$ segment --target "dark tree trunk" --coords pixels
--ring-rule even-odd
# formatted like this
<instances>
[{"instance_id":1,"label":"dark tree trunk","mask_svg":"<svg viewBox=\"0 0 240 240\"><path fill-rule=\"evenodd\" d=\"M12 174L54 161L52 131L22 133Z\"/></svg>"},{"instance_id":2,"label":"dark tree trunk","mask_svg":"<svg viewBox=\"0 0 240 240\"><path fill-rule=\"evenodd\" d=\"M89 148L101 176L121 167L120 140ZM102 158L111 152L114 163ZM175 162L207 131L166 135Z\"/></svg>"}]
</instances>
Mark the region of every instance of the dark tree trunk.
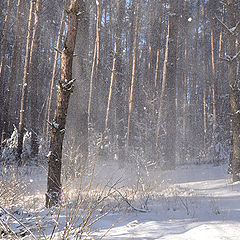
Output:
<instances>
[{"instance_id":1,"label":"dark tree trunk","mask_svg":"<svg viewBox=\"0 0 240 240\"><path fill-rule=\"evenodd\" d=\"M233 151L232 164L233 182L240 180L239 176L240 166L240 89L240 79L237 78L237 51L236 46L237 38L235 34L228 31L227 52L228 57L229 55L228 64L228 73L229 89L230 101L232 117L232 121L231 125L232 129L232 137ZM227 0L226 17L226 22L228 29L232 29L238 25L238 30L237 27L234 31L239 32L239 21L234 13L236 13L236 9L238 9L238 0ZM239 57L239 51L238 54Z\"/></svg>"},{"instance_id":2,"label":"dark tree trunk","mask_svg":"<svg viewBox=\"0 0 240 240\"><path fill-rule=\"evenodd\" d=\"M57 101L54 118L52 124L50 144L48 159L48 171L47 186L46 203L46 207L50 208L58 204L61 196L61 178L62 156L62 152L63 142L65 131L66 119L70 96L73 88L72 70L73 56L75 45L77 33L78 23L78 15L80 8L80 0L71 0L70 7L68 14L68 26L66 39L64 44L64 48L61 55L61 77L59 83L57 97Z\"/></svg>"},{"instance_id":3,"label":"dark tree trunk","mask_svg":"<svg viewBox=\"0 0 240 240\"><path fill-rule=\"evenodd\" d=\"M4 112L6 104L6 99L9 94L10 89L9 91L7 84L5 73L7 57L6 58L7 46L7 41L9 30L8 32L9 27L9 23L10 11L11 7L10 5L11 1L9 0L8 0L4 26L3 33L3 39L1 39L1 46L0 50L2 50L1 53L0 72L0 103L1 101L0 108L0 132L2 133L1 140L1 145L6 138L6 127L8 124L8 119L6 119ZM3 122L3 126L2 128L2 124Z\"/></svg>"}]
</instances>

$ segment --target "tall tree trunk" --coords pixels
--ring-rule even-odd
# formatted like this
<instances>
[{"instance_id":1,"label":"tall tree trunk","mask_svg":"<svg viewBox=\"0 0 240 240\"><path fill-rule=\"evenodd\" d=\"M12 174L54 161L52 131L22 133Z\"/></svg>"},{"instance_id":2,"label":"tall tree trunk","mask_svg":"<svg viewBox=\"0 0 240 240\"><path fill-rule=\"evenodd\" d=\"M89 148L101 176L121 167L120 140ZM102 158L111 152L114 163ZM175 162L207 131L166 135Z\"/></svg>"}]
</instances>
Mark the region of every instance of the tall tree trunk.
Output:
<instances>
[{"instance_id":1,"label":"tall tree trunk","mask_svg":"<svg viewBox=\"0 0 240 240\"><path fill-rule=\"evenodd\" d=\"M185 26L185 40L184 59L184 69L183 90L183 149L182 156L184 160L186 160L189 153L189 144L188 140L189 134L187 134L187 130L188 108L188 103L187 99L188 91L188 87L189 67L189 60L188 62L189 56L188 52L189 44L189 33L188 35L189 29L189 24L188 20L189 16L188 5L188 1L185 0L185 4L184 8L185 8L184 14L185 14L184 20Z\"/></svg>"},{"instance_id":2,"label":"tall tree trunk","mask_svg":"<svg viewBox=\"0 0 240 240\"><path fill-rule=\"evenodd\" d=\"M155 69L153 74L154 76L154 85L152 84L151 65L152 67L151 60L151 56L149 56L148 70L147 78L149 91L153 90L152 99L153 101L151 110L153 116L151 120L149 118L149 127L147 125L146 130L146 136L150 135L149 134L149 129L155 129L156 119L157 121L157 131L154 135L154 137L152 143L152 147L155 157L154 155L155 160L157 160L158 144L158 140L160 128L160 120L158 121L157 109L160 109L158 100L159 98L160 90L164 90L162 89L165 88L165 82L163 87L163 84L161 89L160 65L161 63L161 38L163 34L162 32L163 8L163 1L161 0L159 3L159 11L157 11L157 19L155 20L157 25L157 29L154 29L157 34L153 35L150 40L156 42L156 58L154 59L152 58L153 63L155 60ZM154 9L156 3L153 3L153 7ZM161 105L161 100L160 103Z\"/></svg>"},{"instance_id":3,"label":"tall tree trunk","mask_svg":"<svg viewBox=\"0 0 240 240\"><path fill-rule=\"evenodd\" d=\"M51 115L52 111L52 105L53 89L57 67L58 58L59 52L58 52L62 38L64 24L65 14L65 8L62 13L59 30L57 41L56 50L55 54L53 67L51 81L50 85L49 94L47 99L46 110L46 121L44 124L44 129L46 129L46 133L45 131L44 134L46 138L46 140L48 140L49 126L48 122L50 122Z\"/></svg>"},{"instance_id":4,"label":"tall tree trunk","mask_svg":"<svg viewBox=\"0 0 240 240\"><path fill-rule=\"evenodd\" d=\"M217 97L218 97L216 81L216 49L217 45L216 40L217 40L216 35L216 24L214 20L215 11L217 8L217 4L216 0L211 0L209 1L210 9L210 18L211 16L210 25L210 31L211 37L210 35L211 43L211 63L212 71L211 75L212 83L212 116L213 120L212 129L212 135L213 155L213 160L215 163L217 159L216 150L216 139L217 131L216 133L217 123Z\"/></svg>"},{"instance_id":5,"label":"tall tree trunk","mask_svg":"<svg viewBox=\"0 0 240 240\"><path fill-rule=\"evenodd\" d=\"M123 85L124 85L123 81L122 58L122 36L123 20L125 12L125 8L126 0L118 0L117 7L117 18L116 35L115 50L112 70L112 74L111 81L115 76L116 86L116 131L117 135L118 153L118 157L121 162L124 162L125 156L125 133L124 129L125 124L124 119L124 105ZM109 91L109 100L111 100L111 95ZM108 105L108 110L110 107L110 101ZM105 127L107 128L107 121Z\"/></svg>"},{"instance_id":6,"label":"tall tree trunk","mask_svg":"<svg viewBox=\"0 0 240 240\"><path fill-rule=\"evenodd\" d=\"M0 76L1 86L3 86L2 84L4 75L3 68L4 70L6 59L7 43L7 39L9 31L8 32L9 24L9 17L11 8L10 4L11 2L12 1L8 0L7 4L7 8L5 18L3 33L2 45L1 54L0 71Z\"/></svg>"},{"instance_id":7,"label":"tall tree trunk","mask_svg":"<svg viewBox=\"0 0 240 240\"><path fill-rule=\"evenodd\" d=\"M6 59L7 45L7 39L9 31L8 30L9 26L10 8L11 10L10 2L12 1L8 0L7 4L7 8L5 18L3 33L2 46L0 50L1 50L1 54L0 71L0 103L1 101L0 108L0 133L2 133L1 141L0 143L2 144L6 137L6 126L8 123L4 115L4 105L6 105L6 99L8 94L9 94L10 88L9 90L7 85L7 91L4 90L6 90L6 78L5 73L6 63L7 57ZM3 128L2 125L2 121L3 123ZM6 92L7 92L7 94L5 93Z\"/></svg>"},{"instance_id":8,"label":"tall tree trunk","mask_svg":"<svg viewBox=\"0 0 240 240\"><path fill-rule=\"evenodd\" d=\"M98 76L99 78L99 73L100 53L100 42L101 22L101 7L99 1L96 1L96 10L97 8L96 15L96 35L94 47L93 59L91 72L90 87L89 91L88 112L88 122L91 123L91 121L94 125L96 122L97 116L98 109L97 111L98 105L98 94L99 88L98 90L99 81Z\"/></svg>"},{"instance_id":9,"label":"tall tree trunk","mask_svg":"<svg viewBox=\"0 0 240 240\"><path fill-rule=\"evenodd\" d=\"M235 29L235 33L239 32L240 25L239 20L235 17L235 13L238 8L238 0L227 0L226 11L226 23L228 28L227 53L228 69L229 92L231 109L232 115L232 121L231 123L232 131L233 155L232 162L233 182L240 180L239 176L240 168L240 101L240 79L237 78L237 55L239 58L240 52L236 47L237 37L234 33L229 30L235 28L233 27L239 26Z\"/></svg>"},{"instance_id":10,"label":"tall tree trunk","mask_svg":"<svg viewBox=\"0 0 240 240\"><path fill-rule=\"evenodd\" d=\"M30 65L29 71L30 81L30 85L29 89L30 99L29 99L31 106L31 115L30 113L31 119L31 155L32 157L36 157L38 153L38 135L39 131L38 110L38 88L39 74L40 72L38 67L39 65L39 56L40 48L39 50L40 38L41 28L40 23L40 19L42 7L42 0L37 0L36 2L36 6L34 16L34 21L33 34L31 46L30 59L29 63Z\"/></svg>"},{"instance_id":11,"label":"tall tree trunk","mask_svg":"<svg viewBox=\"0 0 240 240\"><path fill-rule=\"evenodd\" d=\"M26 108L26 104L27 98L26 100L27 92L28 79L29 67L29 63L31 44L32 29L33 17L33 11L35 3L34 1L31 1L30 6L28 24L28 30L26 46L26 50L24 66L24 75L22 83L21 102L20 113L18 135L18 142L17 151L18 155L19 165L23 164L21 157L21 156L23 149L23 141L25 124Z\"/></svg>"},{"instance_id":12,"label":"tall tree trunk","mask_svg":"<svg viewBox=\"0 0 240 240\"><path fill-rule=\"evenodd\" d=\"M193 42L193 49L192 53L193 59L193 67L191 73L191 84L190 97L189 118L189 135L188 139L189 143L189 151L190 159L194 159L198 154L197 150L198 146L200 150L201 143L200 134L201 125L198 121L198 112L199 111L198 104L198 95L200 95L200 91L201 87L199 82L198 81L199 77L198 58L198 51L199 29L199 25L200 5L200 1L198 0L196 4L196 10L195 31L195 38Z\"/></svg>"},{"instance_id":13,"label":"tall tree trunk","mask_svg":"<svg viewBox=\"0 0 240 240\"><path fill-rule=\"evenodd\" d=\"M109 114L110 110L110 105L112 97L114 82L115 73L116 69L116 57L117 47L117 43L115 43L114 53L113 60L112 70L110 83L109 92L107 107L106 111L105 124L105 131L107 131L108 127Z\"/></svg>"},{"instance_id":14,"label":"tall tree trunk","mask_svg":"<svg viewBox=\"0 0 240 240\"><path fill-rule=\"evenodd\" d=\"M6 92L6 101L4 105L3 116L3 125L1 142L2 142L7 138L9 137L9 118L10 102L12 98L14 90L16 89L15 85L17 85L17 80L16 82L18 69L16 66L18 66L20 61L21 52L23 39L23 30L24 16L23 12L24 12L25 1L23 0L18 0L17 15L16 21L17 23L15 37L14 41L13 52L11 61L10 76L8 83L8 84L9 91Z\"/></svg>"},{"instance_id":15,"label":"tall tree trunk","mask_svg":"<svg viewBox=\"0 0 240 240\"><path fill-rule=\"evenodd\" d=\"M129 102L128 119L128 123L127 132L126 143L127 147L130 143L132 135L132 128L131 124L133 108L133 103L134 89L136 73L136 64L137 58L138 40L138 31L139 27L140 9L140 0L137 0L136 20L135 30L134 41L133 57L132 70L132 76L130 89L129 98Z\"/></svg>"},{"instance_id":16,"label":"tall tree trunk","mask_svg":"<svg viewBox=\"0 0 240 240\"><path fill-rule=\"evenodd\" d=\"M219 42L218 53L216 53L216 55L219 60L220 61L217 61L216 68L216 79L217 79L216 83L218 91L218 95L216 100L217 114L218 127L217 140L217 145L221 147L216 149L216 155L217 159L216 164L218 164L223 161L225 160L225 156L221 153L221 149L226 147L225 146L224 142L228 141L231 137L231 126L229 125L231 112L231 108L229 103L228 88L229 87L228 80L226 74L227 70L227 66L224 61L220 60L223 56L225 51L226 51L226 41L227 37L224 33L224 30L221 26L219 36ZM222 16L221 21L224 22L225 20L225 6L223 3L222 8Z\"/></svg>"},{"instance_id":17,"label":"tall tree trunk","mask_svg":"<svg viewBox=\"0 0 240 240\"><path fill-rule=\"evenodd\" d=\"M147 65L147 73L146 77L148 82L154 80L153 85L151 82L149 85L153 91L152 99L154 100L153 103L153 112L155 111L154 110L158 105L157 101L155 101L158 95L160 88L160 80L159 76L160 60L161 56L160 55L161 42L162 28L162 21L163 15L162 17L163 7L162 0L159 0L159 4L155 1L151 2L150 11L154 14L151 14L151 24L149 40L148 55L146 60L148 64ZM157 8L157 12L156 14L156 10Z\"/></svg>"},{"instance_id":18,"label":"tall tree trunk","mask_svg":"<svg viewBox=\"0 0 240 240\"><path fill-rule=\"evenodd\" d=\"M70 135L74 136L78 151L80 156L78 160L79 165L75 167L77 172L79 176L87 166L88 154L88 107L89 91L88 64L89 42L89 8L86 1L80 0L79 4L81 14L78 20L78 27L76 43L75 50L75 56L73 60L73 76L76 80L75 86L76 90L71 98L70 103L70 107L68 117L68 125L70 130L69 133ZM77 132L77 134L73 133ZM81 99L81 101L78 100Z\"/></svg>"},{"instance_id":19,"label":"tall tree trunk","mask_svg":"<svg viewBox=\"0 0 240 240\"><path fill-rule=\"evenodd\" d=\"M169 26L168 52L168 57L166 71L166 101L167 105L166 120L167 118L166 125L166 142L165 151L164 168L171 169L175 168L176 156L176 126L177 122L176 115L176 71L177 65L176 67L177 61L177 44L178 28L179 14L178 9L180 5L180 0L170 0L170 5Z\"/></svg>"},{"instance_id":20,"label":"tall tree trunk","mask_svg":"<svg viewBox=\"0 0 240 240\"><path fill-rule=\"evenodd\" d=\"M208 99L209 91L208 93L209 85L209 81L207 77L207 68L208 63L207 62L207 57L206 38L206 23L205 6L205 2L206 1L202 0L201 5L202 3L202 29L203 27L202 33L202 37L201 35L202 41L202 55L203 75L203 114L204 138L204 151L205 155L207 153L208 143Z\"/></svg>"},{"instance_id":21,"label":"tall tree trunk","mask_svg":"<svg viewBox=\"0 0 240 240\"><path fill-rule=\"evenodd\" d=\"M166 73L168 60L169 44L169 23L168 26L168 32L166 38L166 42L165 53L163 69L162 83L160 96L159 103L158 115L156 133L156 138L155 142L156 148L156 156L158 156L159 148L160 144L159 140L160 140L159 134L160 136L160 131L162 120L163 105L164 101L166 84Z\"/></svg>"},{"instance_id":22,"label":"tall tree trunk","mask_svg":"<svg viewBox=\"0 0 240 240\"><path fill-rule=\"evenodd\" d=\"M131 84L130 80L132 77L132 73L133 65L132 67L133 60L133 56L134 40L134 36L135 30L134 32L134 27L136 24L136 19L135 14L136 10L135 1L132 1L130 6L129 12L130 10L129 17L129 25L130 30L128 34L128 46L125 47L128 49L128 60L127 75L127 79L129 79L129 81L127 83L127 88L129 88L130 90Z\"/></svg>"},{"instance_id":23,"label":"tall tree trunk","mask_svg":"<svg viewBox=\"0 0 240 240\"><path fill-rule=\"evenodd\" d=\"M95 39L95 41L93 55L91 71L90 81L89 92L88 110L88 120L89 124L91 121L92 109L91 111L92 105L93 91L93 87L94 75L96 63L97 47L97 43Z\"/></svg>"},{"instance_id":24,"label":"tall tree trunk","mask_svg":"<svg viewBox=\"0 0 240 240\"><path fill-rule=\"evenodd\" d=\"M68 26L66 38L61 56L61 77L59 82L57 98L57 103L54 118L52 124L51 137L50 141L50 145L48 157L48 171L47 186L46 203L46 207L50 208L58 204L61 196L61 177L62 155L62 150L63 142L65 131L66 120L69 101L71 93L73 89L73 85L74 81L72 78L72 71L73 55L76 41L78 25L78 15L80 8L80 0L71 0L69 9L68 14Z\"/></svg>"}]
</instances>

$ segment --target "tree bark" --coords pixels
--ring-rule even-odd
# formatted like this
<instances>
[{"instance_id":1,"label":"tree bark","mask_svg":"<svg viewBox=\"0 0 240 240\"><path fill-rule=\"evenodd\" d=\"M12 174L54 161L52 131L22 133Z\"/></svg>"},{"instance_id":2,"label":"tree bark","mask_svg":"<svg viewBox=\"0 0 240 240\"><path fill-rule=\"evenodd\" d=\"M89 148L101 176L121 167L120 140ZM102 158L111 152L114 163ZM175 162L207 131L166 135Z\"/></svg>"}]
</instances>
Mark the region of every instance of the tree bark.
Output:
<instances>
[{"instance_id":1,"label":"tree bark","mask_svg":"<svg viewBox=\"0 0 240 240\"><path fill-rule=\"evenodd\" d=\"M158 117L157 121L156 136L155 144L156 146L156 156L158 155L160 143L159 140L160 130L162 119L163 106L165 93L166 85L166 74L168 58L169 46L169 24L168 27L168 32L166 38L165 56L164 59L162 78L162 83L160 97L159 102Z\"/></svg>"},{"instance_id":2,"label":"tree bark","mask_svg":"<svg viewBox=\"0 0 240 240\"><path fill-rule=\"evenodd\" d=\"M23 12L24 12L25 1L23 0L18 0L17 15L17 16L16 20L17 24L14 42L13 52L11 62L11 68L10 77L8 83L9 92L8 90L6 93L6 101L4 105L3 116L3 125L1 142L2 142L7 138L10 136L9 131L9 117L10 103L12 99L13 93L15 89L15 85L17 85L17 76L18 68L14 67L19 65L22 46L23 38L23 30L24 16Z\"/></svg>"},{"instance_id":3,"label":"tree bark","mask_svg":"<svg viewBox=\"0 0 240 240\"><path fill-rule=\"evenodd\" d=\"M211 39L211 56L212 76L212 108L213 112L212 114L213 118L213 122L212 126L213 130L212 135L213 155L213 162L216 162L217 158L216 153L216 144L217 144L216 140L216 136L217 132L216 133L217 123L217 99L216 76L216 63L215 65L216 59L216 25L214 19L213 21L214 14L216 7L215 0L210 0L210 7L211 15L210 17L212 18L210 23Z\"/></svg>"},{"instance_id":4,"label":"tree bark","mask_svg":"<svg viewBox=\"0 0 240 240\"><path fill-rule=\"evenodd\" d=\"M29 62L30 66L29 71L30 81L29 92L30 96L31 114L30 113L31 119L31 155L33 158L37 156L38 152L38 135L39 131L38 112L38 88L39 74L40 72L38 66L39 66L39 62L40 48L39 50L40 38L41 28L40 23L40 19L42 7L42 0L37 0L36 2L36 6L34 14L34 21L33 34L31 46L30 58Z\"/></svg>"},{"instance_id":5,"label":"tree bark","mask_svg":"<svg viewBox=\"0 0 240 240\"><path fill-rule=\"evenodd\" d=\"M115 56L114 54L115 64L113 61L113 67L112 72L114 69L114 73L116 84L116 95L115 93L116 99L116 131L117 135L118 153L118 157L120 161L120 163L125 161L125 123L124 118L125 120L124 113L124 95L123 91L124 89L122 59L122 37L123 21L125 12L125 8L126 0L118 0L117 9L117 18L116 37L115 48L116 46Z\"/></svg>"},{"instance_id":6,"label":"tree bark","mask_svg":"<svg viewBox=\"0 0 240 240\"><path fill-rule=\"evenodd\" d=\"M233 58L238 54L239 49L236 48L237 37L239 32L239 20L235 16L236 9L238 9L238 0L227 0L226 11L226 22L228 29L232 29L238 25L238 30L236 27L236 35L232 33L228 33L227 48L227 55L229 56L228 61L228 72L229 90L232 119L231 125L232 129L232 134L233 154L232 163L233 183L240 180L239 176L240 166L240 101L240 79L237 78L237 58Z\"/></svg>"},{"instance_id":7,"label":"tree bark","mask_svg":"<svg viewBox=\"0 0 240 240\"><path fill-rule=\"evenodd\" d=\"M189 29L189 24L188 20L189 16L188 17L189 12L188 8L188 1L185 0L185 4L184 8L185 8L184 14L185 14L184 20L185 26L185 41L184 60L184 68L183 93L183 149L182 156L184 160L186 160L189 153L189 143L187 138L189 137L187 129L188 109L188 103L187 99L188 91L188 86L189 68L189 60L188 62L189 56L188 52L189 44L189 33L188 35Z\"/></svg>"},{"instance_id":8,"label":"tree bark","mask_svg":"<svg viewBox=\"0 0 240 240\"><path fill-rule=\"evenodd\" d=\"M127 130L126 145L128 146L130 143L132 135L132 128L131 123L132 119L133 105L134 89L136 74L136 64L137 58L138 40L138 35L140 12L140 0L138 0L137 3L136 23L135 27L134 44L133 55L132 70L132 74L130 90L129 97L129 101L128 120L128 125Z\"/></svg>"},{"instance_id":9,"label":"tree bark","mask_svg":"<svg viewBox=\"0 0 240 240\"><path fill-rule=\"evenodd\" d=\"M88 65L89 41L89 8L86 1L80 0L79 6L81 14L78 20L78 28L76 41L75 52L74 50L75 55L73 59L73 76L76 80L75 86L76 90L71 98L70 103L70 110L68 115L68 119L69 135L74 136L75 140L79 154L79 159L77 159L78 164L76 167L76 175L80 175L87 166L88 154L88 111L89 89ZM77 134L74 133L77 132Z\"/></svg>"},{"instance_id":10,"label":"tree bark","mask_svg":"<svg viewBox=\"0 0 240 240\"><path fill-rule=\"evenodd\" d=\"M47 113L46 114L46 121L44 124L46 131L44 134L46 138L46 140L48 140L49 126L48 122L50 121L52 110L52 104L53 88L55 80L55 76L56 74L58 57L59 53L58 51L60 46L60 42L62 38L63 29L64 23L65 14L65 10L63 10L60 23L59 31L57 41L55 56L54 61L51 80L50 86L49 93L47 100L46 109Z\"/></svg>"},{"instance_id":11,"label":"tree bark","mask_svg":"<svg viewBox=\"0 0 240 240\"><path fill-rule=\"evenodd\" d=\"M164 161L164 168L169 169L174 169L176 161L176 126L177 122L176 115L176 71L177 65L176 67L177 61L177 44L178 28L179 14L178 9L180 5L180 0L171 0L170 3L169 27L168 51L168 57L166 69L166 101L167 105L166 116L167 121L166 122L166 141Z\"/></svg>"},{"instance_id":12,"label":"tree bark","mask_svg":"<svg viewBox=\"0 0 240 240\"><path fill-rule=\"evenodd\" d=\"M0 132L2 133L1 138L1 143L0 141L1 145L6 138L7 133L6 132L6 127L8 124L8 119L6 119L4 112L5 108L7 95L9 95L10 88L9 90L8 87L9 87L8 85L6 90L6 80L5 73L6 63L7 57L6 59L7 45L7 39L9 31L8 30L9 26L10 8L11 10L10 2L12 1L8 0L7 5L7 7L5 19L3 33L2 45L0 69L0 102L2 103L0 107ZM1 125L2 121L3 123L3 128Z\"/></svg>"},{"instance_id":13,"label":"tree bark","mask_svg":"<svg viewBox=\"0 0 240 240\"><path fill-rule=\"evenodd\" d=\"M98 99L97 86L97 78L99 65L100 45L100 40L101 22L100 24L101 12L99 2L98 2L97 6L97 10L96 29L96 37L94 47L93 57L92 64L91 74L89 91L88 110L88 122L95 122L96 118L96 107Z\"/></svg>"},{"instance_id":14,"label":"tree bark","mask_svg":"<svg viewBox=\"0 0 240 240\"><path fill-rule=\"evenodd\" d=\"M72 93L74 80L72 78L72 70L73 56L76 40L78 24L78 16L80 8L80 0L71 0L69 9L68 14L68 26L66 38L61 56L61 77L59 83L57 97L57 101L55 113L53 121L51 124L52 128L51 133L50 145L48 157L48 171L47 186L46 203L46 207L50 208L57 205L61 197L61 178L62 156L63 139L64 139L66 120L68 107L71 91Z\"/></svg>"},{"instance_id":15,"label":"tree bark","mask_svg":"<svg viewBox=\"0 0 240 240\"><path fill-rule=\"evenodd\" d=\"M17 153L18 155L18 164L21 165L23 164L21 157L23 150L23 141L25 124L26 110L26 104L27 98L26 100L27 94L27 88L29 75L28 77L29 69L29 61L30 57L31 41L32 31L33 15L33 11L35 3L35 1L31 1L30 6L28 24L28 30L26 46L26 51L24 63L24 74L22 84L21 99L20 116L19 120L18 139Z\"/></svg>"},{"instance_id":16,"label":"tree bark","mask_svg":"<svg viewBox=\"0 0 240 240\"><path fill-rule=\"evenodd\" d=\"M98 125L98 123L96 123L98 112L98 100L99 92L98 94L99 88L98 90L99 82L99 73L100 53L100 43L101 23L101 15L102 15L101 11L101 7L99 2L97 2L96 11L96 36L95 40L93 57L91 73L90 86L89 92L88 111L88 122L93 124L94 125Z\"/></svg>"},{"instance_id":17,"label":"tree bark","mask_svg":"<svg viewBox=\"0 0 240 240\"><path fill-rule=\"evenodd\" d=\"M202 32L201 36L202 46L202 55L203 75L203 122L204 134L203 138L204 143L203 144L204 148L204 152L205 156L207 154L207 150L209 146L209 131L209 123L208 119L209 111L209 103L208 101L210 93L209 92L210 84L208 76L207 78L208 63L207 58L208 60L207 52L207 48L206 41L207 43L206 32L206 10L205 1L203 0L201 1L202 7Z\"/></svg>"}]
</instances>

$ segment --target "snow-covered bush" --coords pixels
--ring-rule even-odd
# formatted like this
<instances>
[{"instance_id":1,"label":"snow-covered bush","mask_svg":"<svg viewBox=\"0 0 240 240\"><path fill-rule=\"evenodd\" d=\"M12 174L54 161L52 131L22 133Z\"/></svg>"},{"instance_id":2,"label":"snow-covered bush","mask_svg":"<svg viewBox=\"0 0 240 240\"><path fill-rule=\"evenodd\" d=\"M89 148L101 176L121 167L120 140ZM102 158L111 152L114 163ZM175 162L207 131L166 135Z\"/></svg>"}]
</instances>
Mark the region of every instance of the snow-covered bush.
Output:
<instances>
[{"instance_id":1,"label":"snow-covered bush","mask_svg":"<svg viewBox=\"0 0 240 240\"><path fill-rule=\"evenodd\" d=\"M11 164L16 163L18 142L18 131L15 125L14 124L14 129L12 134L10 138L5 140L1 148L1 152L0 161L1 161L7 164ZM31 146L32 134L29 130L24 133L23 142L23 148L21 157L23 162L30 162L28 161L31 157L31 152L32 154ZM43 140L43 138L40 138L39 143L39 157L42 159L44 155L44 159L46 159L47 145L46 141ZM32 164L34 162L32 161L31 161Z\"/></svg>"},{"instance_id":2,"label":"snow-covered bush","mask_svg":"<svg viewBox=\"0 0 240 240\"><path fill-rule=\"evenodd\" d=\"M1 161L4 161L6 163L11 163L15 161L17 152L18 136L18 132L16 127L14 124L14 130L10 138L6 140L5 141L2 147L1 152Z\"/></svg>"},{"instance_id":3,"label":"snow-covered bush","mask_svg":"<svg viewBox=\"0 0 240 240\"><path fill-rule=\"evenodd\" d=\"M23 141L23 149L21 157L23 162L28 162L25 160L28 160L31 156L31 141L32 133L28 131L24 134Z\"/></svg>"},{"instance_id":4,"label":"snow-covered bush","mask_svg":"<svg viewBox=\"0 0 240 240\"><path fill-rule=\"evenodd\" d=\"M20 201L26 193L26 189L27 185L24 181L23 177L19 176L21 175L19 171L19 170L12 166L3 165L2 167L1 165L0 180L0 206L4 207L5 206L9 208L15 208L20 202Z\"/></svg>"}]
</instances>

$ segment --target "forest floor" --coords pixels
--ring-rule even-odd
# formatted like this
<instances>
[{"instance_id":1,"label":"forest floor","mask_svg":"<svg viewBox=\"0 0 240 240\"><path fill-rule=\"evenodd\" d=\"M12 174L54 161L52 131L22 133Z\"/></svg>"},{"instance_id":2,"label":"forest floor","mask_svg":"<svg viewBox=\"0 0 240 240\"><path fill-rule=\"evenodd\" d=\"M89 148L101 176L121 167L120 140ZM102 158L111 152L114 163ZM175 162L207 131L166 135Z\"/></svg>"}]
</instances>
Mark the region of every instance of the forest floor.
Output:
<instances>
[{"instance_id":1,"label":"forest floor","mask_svg":"<svg viewBox=\"0 0 240 240\"><path fill-rule=\"evenodd\" d=\"M227 165L215 166L210 164L206 165L181 166L175 170L165 171L155 168L149 170L136 168L129 165L125 168L119 169L114 162L108 163L96 164L93 181L90 188L81 186L87 186L83 181L90 181L91 176L83 180L76 180L64 185L64 197L62 208L49 210L44 208L44 202L46 187L46 173L37 169L33 169L25 174L24 183L28 182L24 193L10 205L10 201L0 203L0 221L1 237L7 239L106 239L110 240L119 239L129 239L148 240L152 239L171 240L199 240L206 239L217 240L224 239L238 240L240 233L240 183L231 183L231 176L227 174Z\"/></svg>"},{"instance_id":2,"label":"forest floor","mask_svg":"<svg viewBox=\"0 0 240 240\"><path fill-rule=\"evenodd\" d=\"M232 183L229 175L226 174L227 165L215 167L212 165L204 165L200 166L185 166L173 171L160 171L157 179L155 178L159 184L151 193L157 197L148 201L148 213L141 213L136 211L125 215L125 220L110 231L106 239L141 239L188 240L209 239L213 240L228 239L239 239L240 229L240 183ZM104 222L99 222L99 229L104 228ZM106 222L111 222L111 216L106 216ZM104 231L100 229L100 234Z\"/></svg>"}]
</instances>

